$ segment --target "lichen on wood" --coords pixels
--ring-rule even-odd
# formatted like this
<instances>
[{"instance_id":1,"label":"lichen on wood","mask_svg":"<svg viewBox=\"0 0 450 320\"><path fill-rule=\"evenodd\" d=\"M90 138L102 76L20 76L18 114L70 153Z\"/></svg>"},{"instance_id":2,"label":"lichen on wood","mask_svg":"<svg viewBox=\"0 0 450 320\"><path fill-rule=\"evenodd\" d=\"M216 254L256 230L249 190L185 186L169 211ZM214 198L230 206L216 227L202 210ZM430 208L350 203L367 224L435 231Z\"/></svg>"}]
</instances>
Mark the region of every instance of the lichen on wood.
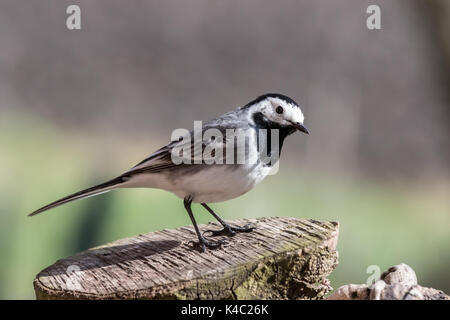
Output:
<instances>
[{"instance_id":1,"label":"lichen on wood","mask_svg":"<svg viewBox=\"0 0 450 320\"><path fill-rule=\"evenodd\" d=\"M40 272L33 281L37 299L320 299L331 290L327 277L337 265L337 254L336 249L339 226L337 222L324 222L286 217L274 217L270 218L232 220L233 225L255 224L256 228L252 233L241 233L231 238L216 237L227 241L223 248L200 253L188 243L196 237L192 227L183 227L176 229L159 231L120 240L82 252L59 261ZM200 225L201 230L213 228L219 229L219 224Z\"/></svg>"}]
</instances>

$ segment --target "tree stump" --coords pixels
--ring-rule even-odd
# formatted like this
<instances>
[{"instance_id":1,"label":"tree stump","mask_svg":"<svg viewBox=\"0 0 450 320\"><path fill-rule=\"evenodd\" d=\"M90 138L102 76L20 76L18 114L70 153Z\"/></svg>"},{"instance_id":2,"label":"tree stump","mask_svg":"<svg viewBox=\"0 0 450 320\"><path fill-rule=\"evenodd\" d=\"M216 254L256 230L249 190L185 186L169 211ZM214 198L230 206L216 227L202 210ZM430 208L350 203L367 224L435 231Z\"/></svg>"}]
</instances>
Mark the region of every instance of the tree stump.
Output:
<instances>
[{"instance_id":1,"label":"tree stump","mask_svg":"<svg viewBox=\"0 0 450 320\"><path fill-rule=\"evenodd\" d=\"M327 222L286 217L234 220L231 224L235 225L254 224L256 228L252 233L240 233L233 237L216 237L227 241L222 248L201 253L190 244L190 240L197 240L193 227L183 227L176 229L159 231L120 240L88 250L58 261L40 272L33 281L37 299L319 299L331 290L327 277L337 265L337 254L336 249L339 226L338 222ZM200 225L200 230L219 228L219 224Z\"/></svg>"}]
</instances>

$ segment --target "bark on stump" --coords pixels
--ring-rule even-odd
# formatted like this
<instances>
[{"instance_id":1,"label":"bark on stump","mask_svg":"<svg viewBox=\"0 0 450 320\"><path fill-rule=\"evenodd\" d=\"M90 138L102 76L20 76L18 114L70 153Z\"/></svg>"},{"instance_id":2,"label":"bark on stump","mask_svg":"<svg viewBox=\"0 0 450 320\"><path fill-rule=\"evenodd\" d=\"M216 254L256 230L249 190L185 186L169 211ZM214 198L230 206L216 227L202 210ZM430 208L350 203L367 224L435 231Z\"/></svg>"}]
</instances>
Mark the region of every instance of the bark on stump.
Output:
<instances>
[{"instance_id":1,"label":"bark on stump","mask_svg":"<svg viewBox=\"0 0 450 320\"><path fill-rule=\"evenodd\" d=\"M337 254L336 249L339 224L335 222L327 222L286 217L237 220L231 221L233 225L255 224L256 228L252 233L241 233L231 238L223 237L215 237L227 241L223 248L201 253L192 247L189 241L197 239L193 227L183 227L176 229L159 231L120 240L88 250L58 261L40 272L33 281L37 299L319 299L331 290L327 277L337 265ZM201 230L214 228L219 230L219 224L200 225Z\"/></svg>"}]
</instances>

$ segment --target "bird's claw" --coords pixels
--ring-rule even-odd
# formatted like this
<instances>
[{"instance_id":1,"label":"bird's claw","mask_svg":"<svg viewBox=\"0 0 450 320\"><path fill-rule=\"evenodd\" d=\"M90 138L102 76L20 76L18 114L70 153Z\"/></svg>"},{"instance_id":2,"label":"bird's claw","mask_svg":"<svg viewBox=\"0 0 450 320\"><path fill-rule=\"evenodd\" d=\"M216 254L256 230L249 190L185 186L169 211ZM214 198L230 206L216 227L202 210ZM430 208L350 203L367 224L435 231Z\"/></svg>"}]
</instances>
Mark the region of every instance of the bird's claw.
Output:
<instances>
[{"instance_id":1,"label":"bird's claw","mask_svg":"<svg viewBox=\"0 0 450 320\"><path fill-rule=\"evenodd\" d=\"M250 226L252 225L248 224L243 227L235 227L228 225L224 226L224 228L220 230L214 230L210 229L203 232L203 234L207 233L207 232L211 233L212 238L213 237L223 235L234 236L237 234L235 233L243 232L247 233L253 231L255 228L255 226Z\"/></svg>"},{"instance_id":2,"label":"bird's claw","mask_svg":"<svg viewBox=\"0 0 450 320\"><path fill-rule=\"evenodd\" d=\"M198 247L201 251L201 252L205 252L206 250L206 248L212 249L216 249L221 247L225 242L224 240L215 241L211 241L204 238L202 238L198 240L200 241L194 241L192 240L188 243L190 244L192 243L194 247Z\"/></svg>"}]
</instances>

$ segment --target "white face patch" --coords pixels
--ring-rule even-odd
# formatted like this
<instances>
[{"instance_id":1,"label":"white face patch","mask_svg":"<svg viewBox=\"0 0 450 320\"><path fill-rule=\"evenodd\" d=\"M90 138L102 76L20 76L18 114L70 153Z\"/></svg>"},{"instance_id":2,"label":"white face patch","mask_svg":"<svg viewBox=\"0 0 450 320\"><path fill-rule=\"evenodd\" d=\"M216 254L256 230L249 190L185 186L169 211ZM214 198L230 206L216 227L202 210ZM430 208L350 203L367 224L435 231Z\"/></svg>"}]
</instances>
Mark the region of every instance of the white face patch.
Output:
<instances>
[{"instance_id":1,"label":"white face patch","mask_svg":"<svg viewBox=\"0 0 450 320\"><path fill-rule=\"evenodd\" d=\"M290 125L293 123L299 123L303 124L304 120L304 116L302 112L299 107L289 103L279 98L273 97L268 97L268 98L260 102L254 106L255 110L259 110L266 118L273 122L278 123L282 125ZM278 111L282 111L281 113L277 112L278 107Z\"/></svg>"}]
</instances>

